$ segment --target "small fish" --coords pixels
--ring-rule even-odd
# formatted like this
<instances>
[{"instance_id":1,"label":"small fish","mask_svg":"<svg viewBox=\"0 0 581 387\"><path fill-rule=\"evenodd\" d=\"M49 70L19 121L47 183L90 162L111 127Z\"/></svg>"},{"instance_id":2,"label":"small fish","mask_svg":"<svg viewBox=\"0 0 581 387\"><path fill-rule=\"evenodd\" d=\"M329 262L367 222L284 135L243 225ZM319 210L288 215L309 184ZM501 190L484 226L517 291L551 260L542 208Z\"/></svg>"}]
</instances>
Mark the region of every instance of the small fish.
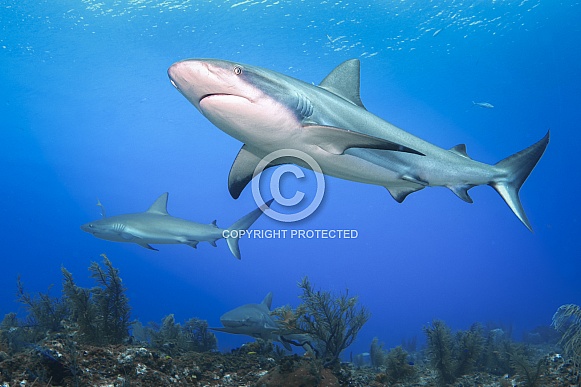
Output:
<instances>
[{"instance_id":1,"label":"small fish","mask_svg":"<svg viewBox=\"0 0 581 387\"><path fill-rule=\"evenodd\" d=\"M433 33L433 37L437 36L442 30L442 28L441 28L439 29L438 29Z\"/></svg>"},{"instance_id":2,"label":"small fish","mask_svg":"<svg viewBox=\"0 0 581 387\"><path fill-rule=\"evenodd\" d=\"M478 106L483 108L487 108L490 109L495 107L491 104L487 102L478 102L472 101L473 105Z\"/></svg>"}]
</instances>

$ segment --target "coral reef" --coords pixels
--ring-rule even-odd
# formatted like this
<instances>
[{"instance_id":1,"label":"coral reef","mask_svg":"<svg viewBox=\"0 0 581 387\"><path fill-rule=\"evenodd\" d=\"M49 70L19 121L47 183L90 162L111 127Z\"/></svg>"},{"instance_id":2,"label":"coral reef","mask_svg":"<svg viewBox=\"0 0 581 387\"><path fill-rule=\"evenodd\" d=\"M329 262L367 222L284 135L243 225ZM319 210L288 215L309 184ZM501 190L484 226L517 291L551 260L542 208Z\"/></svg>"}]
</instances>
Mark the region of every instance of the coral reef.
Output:
<instances>
[{"instance_id":1,"label":"coral reef","mask_svg":"<svg viewBox=\"0 0 581 387\"><path fill-rule=\"evenodd\" d=\"M88 289L79 287L75 284L72 274L63 267L61 270L64 278L63 283L64 300L70 312L69 320L78 330L80 341L96 345L119 344L129 337L130 315L130 309L129 302L125 294L126 290L123 286L118 270L113 267L107 256L103 254L104 269L98 263L92 262L89 268L92 278L96 281L98 286Z\"/></svg>"},{"instance_id":2,"label":"coral reef","mask_svg":"<svg viewBox=\"0 0 581 387\"><path fill-rule=\"evenodd\" d=\"M302 334L312 339L311 345L317 358L322 359L325 367L333 367L338 365L341 353L352 344L360 330L370 317L370 313L365 307L359 306L357 297L350 297L348 291L336 297L326 291L315 291L307 276L298 285L304 292L299 296L302 302L294 311L289 307L282 307L276 309L271 313L279 318L278 323L285 329L294 334Z\"/></svg>"},{"instance_id":3,"label":"coral reef","mask_svg":"<svg viewBox=\"0 0 581 387\"><path fill-rule=\"evenodd\" d=\"M156 349L161 350L172 356L178 353L191 351L196 352L204 352L217 350L217 339L215 335L209 331L207 322L196 318L192 318L183 325L175 322L174 315L171 314L163 318L161 326L150 322L150 327L143 327L139 321L133 324L134 337L142 343L147 343Z\"/></svg>"},{"instance_id":4,"label":"coral reef","mask_svg":"<svg viewBox=\"0 0 581 387\"><path fill-rule=\"evenodd\" d=\"M398 346L388 352L385 358L385 363L387 380L390 385L400 382L404 382L412 380L416 376L416 371L413 365L408 360L409 354L400 346Z\"/></svg>"},{"instance_id":5,"label":"coral reef","mask_svg":"<svg viewBox=\"0 0 581 387\"><path fill-rule=\"evenodd\" d=\"M562 333L562 336L559 342L566 354L576 366L578 370L578 374L581 374L581 307L574 304L561 305L554 315L552 320L552 324L556 330Z\"/></svg>"}]
</instances>

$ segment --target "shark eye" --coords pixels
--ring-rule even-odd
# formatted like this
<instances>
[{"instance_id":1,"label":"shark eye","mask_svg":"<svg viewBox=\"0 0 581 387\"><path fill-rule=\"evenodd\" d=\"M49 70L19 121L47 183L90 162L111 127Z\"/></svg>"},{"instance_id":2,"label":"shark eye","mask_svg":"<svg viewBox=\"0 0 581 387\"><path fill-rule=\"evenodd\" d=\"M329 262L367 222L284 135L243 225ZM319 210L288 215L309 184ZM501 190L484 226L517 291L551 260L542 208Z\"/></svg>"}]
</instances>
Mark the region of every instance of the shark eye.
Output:
<instances>
[{"instance_id":1,"label":"shark eye","mask_svg":"<svg viewBox=\"0 0 581 387\"><path fill-rule=\"evenodd\" d=\"M233 72L234 70L235 75L240 75L242 73L242 69L241 66L236 65L236 67L235 65Z\"/></svg>"}]
</instances>

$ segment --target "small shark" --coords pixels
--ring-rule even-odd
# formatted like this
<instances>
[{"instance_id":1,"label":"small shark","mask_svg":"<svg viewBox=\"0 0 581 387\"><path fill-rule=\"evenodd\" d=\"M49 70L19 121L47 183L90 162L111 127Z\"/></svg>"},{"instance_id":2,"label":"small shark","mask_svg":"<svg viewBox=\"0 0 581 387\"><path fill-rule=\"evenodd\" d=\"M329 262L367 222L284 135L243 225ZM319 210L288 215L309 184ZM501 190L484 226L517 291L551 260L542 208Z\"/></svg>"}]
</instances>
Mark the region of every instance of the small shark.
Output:
<instances>
[{"instance_id":1,"label":"small shark","mask_svg":"<svg viewBox=\"0 0 581 387\"><path fill-rule=\"evenodd\" d=\"M495 107L490 103L486 102L478 102L472 101L473 105L476 106L484 108L491 109Z\"/></svg>"},{"instance_id":2,"label":"small shark","mask_svg":"<svg viewBox=\"0 0 581 387\"><path fill-rule=\"evenodd\" d=\"M272 294L270 291L260 304L246 304L227 312L220 317L220 321L224 327L209 328L213 330L227 333L247 335L258 339L278 341L288 350L292 349L290 345L303 346L305 349L310 350L310 337L306 334L300 334L287 332L271 317L270 312L272 301Z\"/></svg>"},{"instance_id":3,"label":"small shark","mask_svg":"<svg viewBox=\"0 0 581 387\"><path fill-rule=\"evenodd\" d=\"M449 149L440 148L401 129L367 111L360 98L360 62L356 59L348 60L337 67L317 86L264 68L216 59L190 59L174 63L167 71L171 82L212 124L244 143L231 168L228 183L231 196L237 199L245 186L253 179L256 167L264 157L277 150L292 149L301 151L312 157L319 165L324 174L348 180L385 187L396 201L401 203L410 194L429 186L445 186L462 200L473 203L467 191L477 185L490 185L498 192L514 213L528 229L533 230L519 199L519 190L543 154L549 142L549 132L535 144L493 165L478 162L468 157L464 143ZM293 163L305 167L305 163L295 159L280 158L271 164Z\"/></svg>"},{"instance_id":4,"label":"small shark","mask_svg":"<svg viewBox=\"0 0 581 387\"><path fill-rule=\"evenodd\" d=\"M243 233L233 231L247 230L262 214L265 208L258 208L244 216L227 229L219 228L214 220L211 224L202 224L170 216L167 211L168 192L158 197L151 207L145 212L106 217L103 205L98 201L98 206L102 209L103 218L80 226L82 230L92 234L98 238L118 242L126 242L135 243L147 249L156 250L149 244L184 244L196 248L199 242L208 242L215 247L217 240L225 238L232 253L237 259L241 258L238 242ZM271 200L265 204L270 206Z\"/></svg>"}]
</instances>

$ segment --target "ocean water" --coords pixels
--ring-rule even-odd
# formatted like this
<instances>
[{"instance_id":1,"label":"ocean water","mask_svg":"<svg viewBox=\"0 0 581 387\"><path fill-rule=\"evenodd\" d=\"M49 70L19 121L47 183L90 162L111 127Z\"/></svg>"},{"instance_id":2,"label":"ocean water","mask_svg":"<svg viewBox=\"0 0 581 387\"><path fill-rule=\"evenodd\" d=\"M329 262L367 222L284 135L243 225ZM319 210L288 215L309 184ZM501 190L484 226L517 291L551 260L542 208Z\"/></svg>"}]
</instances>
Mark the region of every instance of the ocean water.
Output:
<instances>
[{"instance_id":1,"label":"ocean water","mask_svg":"<svg viewBox=\"0 0 581 387\"><path fill-rule=\"evenodd\" d=\"M104 253L120 271L130 299L133 317L147 324L172 313L179 322L196 316L218 327L220 314L241 304L259 302L271 290L274 295L273 306L299 305L297 282L306 275L320 289L339 293L348 289L373 315L346 354L367 351L374 336L391 347L415 336L423 341L422 327L437 317L456 329L466 329L475 321L513 327L515 338L538 325L548 325L560 304L581 302L580 208L578 199L581 87L580 6L578 1L507 0L503 1L364 1L138 0L12 1L0 1L0 156L2 255L0 313L26 312L15 300L18 275L28 291L60 295L61 265L72 272L80 286L93 286L87 268ZM357 239L289 238L241 240L242 261L232 257L223 239L215 248L204 242L195 250L185 245L156 245L159 251L97 239L79 229L79 225L101 217L97 197L110 215L145 211L162 192L169 192L169 214L194 221L227 226L257 206L248 187L237 201L228 194L227 175L241 143L216 128L173 88L165 72L172 63L187 58L219 58L264 67L316 84L345 59L361 59L361 98L370 112L445 149L464 142L472 159L492 164L536 142L550 129L552 142L521 191L521 199L535 232L529 232L490 187L476 187L470 191L474 204L466 204L445 188L428 188L409 196L402 205L395 202L384 188L327 177L323 203L314 214L299 223L280 223L263 215L252 228L260 230L357 230ZM226 351L253 339L218 332L219 347ZM492 110L474 106L472 101L492 103Z\"/></svg>"}]
</instances>

